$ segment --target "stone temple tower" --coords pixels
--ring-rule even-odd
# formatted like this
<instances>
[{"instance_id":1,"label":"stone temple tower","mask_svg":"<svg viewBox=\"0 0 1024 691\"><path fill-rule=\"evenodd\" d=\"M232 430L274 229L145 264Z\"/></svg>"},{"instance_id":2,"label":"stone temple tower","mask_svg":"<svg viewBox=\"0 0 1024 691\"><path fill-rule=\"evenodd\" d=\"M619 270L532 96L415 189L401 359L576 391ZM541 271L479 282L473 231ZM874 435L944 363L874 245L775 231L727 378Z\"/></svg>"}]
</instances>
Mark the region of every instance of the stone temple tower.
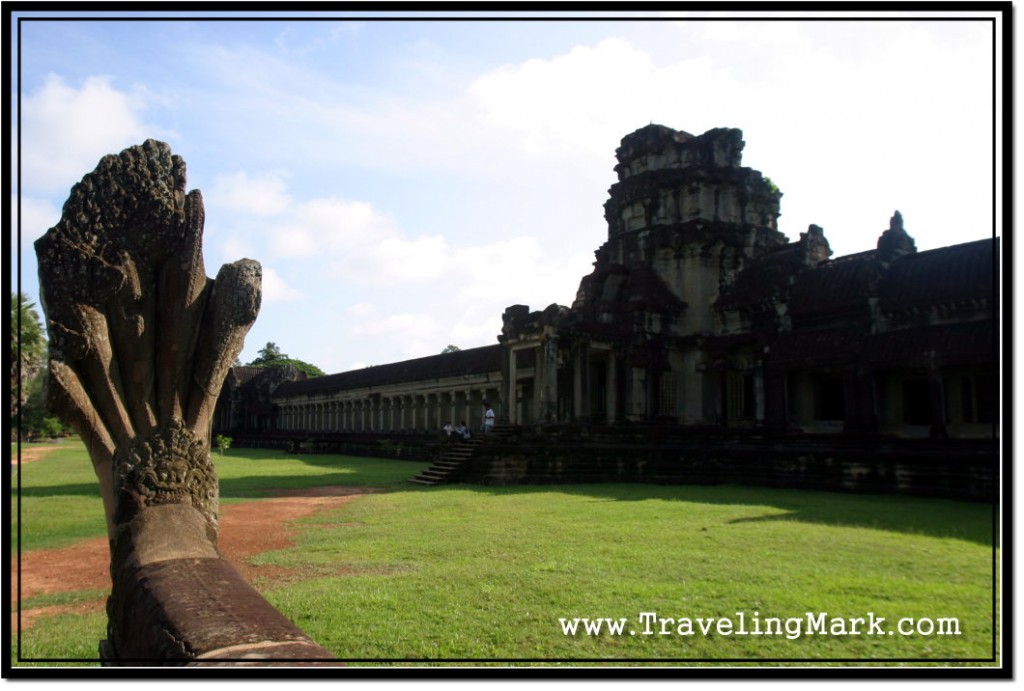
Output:
<instances>
[{"instance_id":1,"label":"stone temple tower","mask_svg":"<svg viewBox=\"0 0 1024 691\"><path fill-rule=\"evenodd\" d=\"M595 253L594 271L583 279L566 322L575 333L579 352L594 352L598 343L606 343L611 364L604 378L606 390L617 389L614 415L621 419L651 419L665 417L701 424L716 418L722 378L718 358L704 346L721 329L714 304L739 273L758 258L788 244L785 236L777 230L781 192L758 171L741 166L742 132L735 128L716 128L698 136L652 123L624 137L616 152L618 181L610 188L604 214L608 223L608 239Z\"/></svg>"},{"instance_id":2,"label":"stone temple tower","mask_svg":"<svg viewBox=\"0 0 1024 691\"><path fill-rule=\"evenodd\" d=\"M604 211L608 226L608 240L596 253L595 275L600 275L606 267L618 266L628 271L647 271L687 307L670 329L677 335L708 332L713 329L712 305L722 284L727 283L748 261L788 241L777 229L781 192L759 172L741 166L742 134L739 129L717 128L697 136L652 123L624 137L616 152L618 181L611 187ZM577 300L579 307L590 299L593 286L583 285Z\"/></svg>"},{"instance_id":3,"label":"stone temple tower","mask_svg":"<svg viewBox=\"0 0 1024 691\"><path fill-rule=\"evenodd\" d=\"M714 418L721 377L714 358L703 344L720 330L714 305L723 291L750 262L788 242L776 228L781 192L758 172L741 166L742 134L738 129L713 129L698 137L653 123L624 137L616 152L618 181L611 187L605 209L609 238L595 252L594 270L582 279L572 308L550 307L542 313L532 313L523 305L507 309L500 341L508 350L508 364L503 373L512 423L528 419L594 421L670 419L704 423Z\"/></svg>"}]
</instances>

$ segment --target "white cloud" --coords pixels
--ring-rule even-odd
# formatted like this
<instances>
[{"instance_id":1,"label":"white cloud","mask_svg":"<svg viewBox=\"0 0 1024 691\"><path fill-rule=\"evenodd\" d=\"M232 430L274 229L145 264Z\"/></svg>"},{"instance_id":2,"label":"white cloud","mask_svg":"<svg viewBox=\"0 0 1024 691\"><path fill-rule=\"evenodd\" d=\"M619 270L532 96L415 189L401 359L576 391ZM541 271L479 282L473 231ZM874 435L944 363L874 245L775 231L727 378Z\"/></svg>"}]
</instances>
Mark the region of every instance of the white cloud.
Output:
<instances>
[{"instance_id":1,"label":"white cloud","mask_svg":"<svg viewBox=\"0 0 1024 691\"><path fill-rule=\"evenodd\" d=\"M439 353L445 345L436 345L443 341L446 331L434 316L423 313L398 313L384 316L378 319L353 325L350 330L351 335L357 339L367 339L371 342L380 343L389 343L405 359Z\"/></svg>"},{"instance_id":2,"label":"white cloud","mask_svg":"<svg viewBox=\"0 0 1024 691\"><path fill-rule=\"evenodd\" d=\"M561 253L546 250L537 237L527 235L453 247L444 235L408 234L387 214L381 212L368 202L331 197L313 199L296 204L293 221L271 227L266 232L271 254L278 259L303 260L307 273L323 273L328 280L378 287L394 286L401 289L410 284L472 286L473 300L506 299L513 287L526 299L553 301L552 286L559 286L558 296L572 295L581 275L589 270L592 248L574 253L567 263ZM288 196L282 187L280 194Z\"/></svg>"},{"instance_id":3,"label":"white cloud","mask_svg":"<svg viewBox=\"0 0 1024 691\"><path fill-rule=\"evenodd\" d=\"M251 239L266 232L271 254L281 260L298 261L303 276L324 282L317 294L355 297L362 286L373 291L373 301L356 299L348 310L351 336L361 342L360 348L375 350L374 342L402 357L417 357L438 352L447 342L469 347L492 342L501 328L500 314L509 304L527 304L538 310L553 302L572 303L580 278L591 270L592 246L565 256L529 234L506 238L489 233L481 234L481 243L452 246L444 235L410 235L389 216L366 201L325 197L295 202L290 222L246 236ZM294 294L274 290L272 275L265 279L268 301ZM282 187L277 192L285 198L290 193Z\"/></svg>"},{"instance_id":4,"label":"white cloud","mask_svg":"<svg viewBox=\"0 0 1024 691\"><path fill-rule=\"evenodd\" d=\"M210 204L223 205L226 210L250 215L263 216L279 215L291 207L291 198L286 192L286 184L279 176L267 175L251 178L244 170L233 173L219 175L215 178L213 189L206 201Z\"/></svg>"},{"instance_id":5,"label":"white cloud","mask_svg":"<svg viewBox=\"0 0 1024 691\"><path fill-rule=\"evenodd\" d=\"M221 253L225 260L231 262L241 258L251 258L259 255L255 244L247 237L241 237L238 235L231 235L222 242L221 247Z\"/></svg>"},{"instance_id":6,"label":"white cloud","mask_svg":"<svg viewBox=\"0 0 1024 691\"><path fill-rule=\"evenodd\" d=\"M457 322L451 327L450 340L455 345L463 344L459 347L476 347L480 345L489 345L497 342L496 337L501 331L503 325L501 315L491 312L487 317L471 323Z\"/></svg>"},{"instance_id":7,"label":"white cloud","mask_svg":"<svg viewBox=\"0 0 1024 691\"><path fill-rule=\"evenodd\" d=\"M548 251L536 237L522 236L489 244L460 249L454 257L451 270L462 284L473 286L473 300L506 302L504 306L514 303L534 305L534 309L540 309L553 302L570 302L574 296L581 277L591 270L593 258L592 249L567 255L563 252Z\"/></svg>"},{"instance_id":8,"label":"white cloud","mask_svg":"<svg viewBox=\"0 0 1024 691\"><path fill-rule=\"evenodd\" d=\"M479 78L469 86L468 96L483 122L492 128L517 137L517 144L533 155L567 154L608 157L606 134L621 136L621 121L644 107L640 105L653 93L649 88L658 71L648 54L621 39L607 39L594 46L576 46L568 53L548 60L532 59L518 65L503 67ZM622 85L622 92L613 98L608 97L611 84ZM667 84L662 84L661 91L670 92ZM633 94L645 96L642 100L633 98Z\"/></svg>"},{"instance_id":9,"label":"white cloud","mask_svg":"<svg viewBox=\"0 0 1024 691\"><path fill-rule=\"evenodd\" d=\"M314 199L298 204L293 222L270 229L270 249L278 257L351 256L366 257L366 248L396 237L397 231L392 220L374 209L372 205L366 202L329 197Z\"/></svg>"},{"instance_id":10,"label":"white cloud","mask_svg":"<svg viewBox=\"0 0 1024 691\"><path fill-rule=\"evenodd\" d=\"M354 335L361 336L372 336L391 335L412 330L423 333L438 330L438 324L431 316L423 314L400 313L363 323L354 325L351 330Z\"/></svg>"},{"instance_id":11,"label":"white cloud","mask_svg":"<svg viewBox=\"0 0 1024 691\"><path fill-rule=\"evenodd\" d=\"M479 152L499 161L509 174L523 174L521 151L542 162L527 172L539 185L552 167L575 174L586 166L612 165L611 154L621 136L651 121L699 134L713 127L740 127L750 145L743 162L773 178L784 191L781 228L792 240L811 223L822 224L839 255L870 248L897 207L920 232L919 247L934 247L962 240L965 229L976 225L981 238L991 226L991 213L979 217L974 199L987 199L992 188L991 129L977 115L991 108L991 53L977 48L985 40L983 23L712 23L679 23L680 35L670 50L612 38L547 59L533 59L484 74L467 89L467 100L491 135L478 140L496 142ZM935 193L947 187L951 173L957 178L956 193L935 205ZM546 183L570 189L575 186L553 177ZM954 147L958 173L948 170ZM608 84L623 85L609 98ZM964 135L980 145L965 146Z\"/></svg>"},{"instance_id":12,"label":"white cloud","mask_svg":"<svg viewBox=\"0 0 1024 691\"><path fill-rule=\"evenodd\" d=\"M591 166L605 164L611 169L613 149L624 135L652 121L684 129L703 126L695 116L700 109L695 103L713 102L724 89L723 82L729 79L729 73L699 51L676 50L672 62L657 64L650 52L622 38L607 38L592 46L578 45L567 53L548 59L532 59L517 65L503 67L477 78L467 89L467 98L480 120L491 130L493 139L504 142L513 152L524 152L535 158L582 161ZM682 124L680 118L691 118Z\"/></svg>"},{"instance_id":13,"label":"white cloud","mask_svg":"<svg viewBox=\"0 0 1024 691\"><path fill-rule=\"evenodd\" d=\"M22 195L21 200L21 248L31 250L33 243L49 229L59 222L62 211L48 200ZM18 197L13 196L10 207L12 223L12 227L17 227Z\"/></svg>"},{"instance_id":14,"label":"white cloud","mask_svg":"<svg viewBox=\"0 0 1024 691\"><path fill-rule=\"evenodd\" d=\"M921 250L985 236L991 229L991 207L975 203L989 197L993 186L990 118L983 115L991 110L991 55L976 48L965 54L963 42L983 38L983 25L894 23L866 27L848 23L800 26L800 32L789 30L778 40L741 41L730 46L761 55L760 70L776 77L732 89L752 102L786 104L771 117L758 117L750 127L742 124L749 146L744 162L770 175L783 191L781 228L792 238L812 222L823 226L837 256L872 248L895 208L901 210ZM723 102L732 113L744 113L741 104Z\"/></svg>"},{"instance_id":15,"label":"white cloud","mask_svg":"<svg viewBox=\"0 0 1024 691\"><path fill-rule=\"evenodd\" d=\"M279 227L274 230L269 241L269 248L272 255L277 258L307 258L316 256L321 249L321 245L316 238L316 234L309 229L297 224L291 224Z\"/></svg>"},{"instance_id":16,"label":"white cloud","mask_svg":"<svg viewBox=\"0 0 1024 691\"><path fill-rule=\"evenodd\" d=\"M392 219L368 202L331 197L311 199L298 205L293 221L270 229L269 245L274 256L282 258L329 260L328 274L335 278L370 285L402 284L436 280L447 271L452 260L446 240L440 235L406 236Z\"/></svg>"},{"instance_id":17,"label":"white cloud","mask_svg":"<svg viewBox=\"0 0 1024 691\"><path fill-rule=\"evenodd\" d=\"M421 236L413 239L398 237L385 238L376 242L368 242L365 253L358 251L353 254L359 263L354 277L364 282L375 284L400 284L435 281L449 273L452 260L449 247L442 236Z\"/></svg>"},{"instance_id":18,"label":"white cloud","mask_svg":"<svg viewBox=\"0 0 1024 691\"><path fill-rule=\"evenodd\" d=\"M283 278L273 269L264 265L262 268L262 289L263 301L268 302L287 302L300 299L304 297L303 293L289 286Z\"/></svg>"},{"instance_id":19,"label":"white cloud","mask_svg":"<svg viewBox=\"0 0 1024 691\"><path fill-rule=\"evenodd\" d=\"M24 189L36 193L65 192L86 173L92 170L103 156L154 137L167 137L166 131L142 121L142 113L146 105L143 91L128 93L114 89L108 77L94 76L86 78L79 88L67 85L58 75L50 75L38 90L24 96L21 104L22 150L22 184Z\"/></svg>"}]
</instances>

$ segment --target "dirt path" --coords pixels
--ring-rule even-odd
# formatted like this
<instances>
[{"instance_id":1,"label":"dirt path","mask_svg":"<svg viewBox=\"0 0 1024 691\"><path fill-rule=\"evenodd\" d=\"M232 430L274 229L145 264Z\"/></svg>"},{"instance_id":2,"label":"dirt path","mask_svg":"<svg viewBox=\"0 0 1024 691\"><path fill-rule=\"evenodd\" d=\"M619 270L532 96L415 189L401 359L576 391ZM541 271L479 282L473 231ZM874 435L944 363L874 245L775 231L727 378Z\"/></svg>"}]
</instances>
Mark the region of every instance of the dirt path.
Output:
<instances>
[{"instance_id":1,"label":"dirt path","mask_svg":"<svg viewBox=\"0 0 1024 691\"><path fill-rule=\"evenodd\" d=\"M11 465L24 464L39 460L47 455L50 451L61 448L59 444L45 445L36 445L22 444L20 458L16 450L11 455Z\"/></svg>"},{"instance_id":2,"label":"dirt path","mask_svg":"<svg viewBox=\"0 0 1024 691\"><path fill-rule=\"evenodd\" d=\"M324 510L335 508L355 499L368 491L365 487L326 486L301 490L281 491L274 498L221 506L219 544L221 552L249 582L284 579L290 574L290 569L271 566L257 566L250 563L250 558L257 554L290 546L297 532L289 523ZM21 612L21 631L27 630L40 617L63 613L102 612L111 586L109 574L109 550L106 537L85 540L62 548L29 551L21 554L20 597L22 601L40 595L100 589L105 593L95 600L64 606L50 606L26 609ZM17 631L19 594L15 586L12 593L12 628ZM18 561L16 557L12 561L11 584L18 585Z\"/></svg>"}]
</instances>

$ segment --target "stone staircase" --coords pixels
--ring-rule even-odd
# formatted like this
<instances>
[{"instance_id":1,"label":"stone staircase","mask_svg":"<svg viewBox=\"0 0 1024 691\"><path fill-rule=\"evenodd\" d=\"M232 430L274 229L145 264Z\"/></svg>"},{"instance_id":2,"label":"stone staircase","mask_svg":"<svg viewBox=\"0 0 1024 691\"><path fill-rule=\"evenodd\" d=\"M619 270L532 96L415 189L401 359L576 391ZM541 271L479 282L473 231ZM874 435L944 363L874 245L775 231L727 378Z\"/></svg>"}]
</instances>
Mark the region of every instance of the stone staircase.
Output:
<instances>
[{"instance_id":1,"label":"stone staircase","mask_svg":"<svg viewBox=\"0 0 1024 691\"><path fill-rule=\"evenodd\" d=\"M508 417L502 417L497 420L490 433L480 435L485 443L506 443L512 441L516 436L516 427L508 423Z\"/></svg>"},{"instance_id":2,"label":"stone staircase","mask_svg":"<svg viewBox=\"0 0 1024 691\"><path fill-rule=\"evenodd\" d=\"M468 440L447 444L437 460L410 481L414 483L426 485L434 485L453 481L468 465L477 446L483 443L481 439L473 437Z\"/></svg>"},{"instance_id":3,"label":"stone staircase","mask_svg":"<svg viewBox=\"0 0 1024 691\"><path fill-rule=\"evenodd\" d=\"M450 444L446 444L438 459L409 482L425 485L434 485L448 483L456 481L468 467L471 460L477 448L484 444L505 443L515 436L514 427L501 420L493 427L491 432L486 434L479 433L467 440Z\"/></svg>"}]
</instances>

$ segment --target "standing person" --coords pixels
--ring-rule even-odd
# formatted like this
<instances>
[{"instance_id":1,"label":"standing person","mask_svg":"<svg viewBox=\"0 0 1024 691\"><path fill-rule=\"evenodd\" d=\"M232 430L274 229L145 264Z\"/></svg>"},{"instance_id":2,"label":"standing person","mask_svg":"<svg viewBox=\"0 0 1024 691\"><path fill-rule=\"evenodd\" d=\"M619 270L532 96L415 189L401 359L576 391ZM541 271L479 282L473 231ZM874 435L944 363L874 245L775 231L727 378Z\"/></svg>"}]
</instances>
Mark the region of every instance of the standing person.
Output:
<instances>
[{"instance_id":1,"label":"standing person","mask_svg":"<svg viewBox=\"0 0 1024 691\"><path fill-rule=\"evenodd\" d=\"M484 401L484 409L485 407L483 429L485 433L491 432L494 424L495 416L494 412L488 402Z\"/></svg>"}]
</instances>

